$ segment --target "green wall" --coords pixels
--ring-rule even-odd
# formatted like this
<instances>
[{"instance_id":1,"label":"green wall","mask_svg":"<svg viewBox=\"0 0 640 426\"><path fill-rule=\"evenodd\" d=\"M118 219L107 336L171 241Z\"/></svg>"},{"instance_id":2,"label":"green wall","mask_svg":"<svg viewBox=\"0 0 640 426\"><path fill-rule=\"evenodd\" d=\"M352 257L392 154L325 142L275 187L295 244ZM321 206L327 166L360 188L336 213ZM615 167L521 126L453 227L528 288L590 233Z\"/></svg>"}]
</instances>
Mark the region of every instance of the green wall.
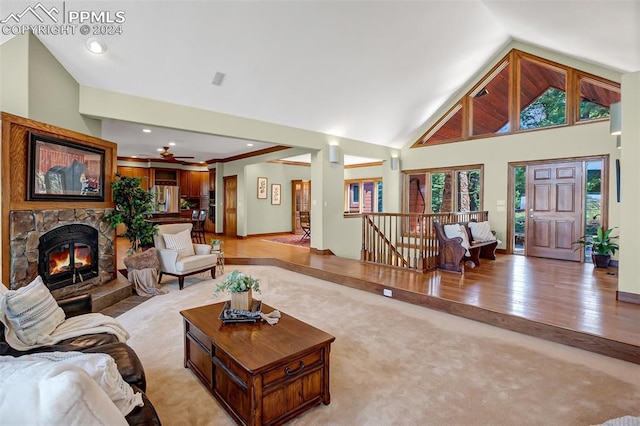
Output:
<instances>
[{"instance_id":1,"label":"green wall","mask_svg":"<svg viewBox=\"0 0 640 426\"><path fill-rule=\"evenodd\" d=\"M32 32L12 38L0 46L0 106L2 111L97 137L101 137L101 120L85 117L79 113L79 96L80 86Z\"/></svg>"}]
</instances>

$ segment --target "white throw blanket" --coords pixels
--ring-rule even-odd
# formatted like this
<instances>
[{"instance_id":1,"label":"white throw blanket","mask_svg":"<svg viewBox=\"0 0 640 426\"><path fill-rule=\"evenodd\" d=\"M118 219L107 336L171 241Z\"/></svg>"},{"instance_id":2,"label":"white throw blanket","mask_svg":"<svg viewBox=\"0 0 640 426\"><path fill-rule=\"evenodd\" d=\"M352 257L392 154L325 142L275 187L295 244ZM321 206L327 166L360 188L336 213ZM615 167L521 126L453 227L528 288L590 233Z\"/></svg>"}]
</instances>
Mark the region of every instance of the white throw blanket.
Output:
<instances>
[{"instance_id":1,"label":"white throw blanket","mask_svg":"<svg viewBox=\"0 0 640 426\"><path fill-rule=\"evenodd\" d=\"M21 360L17 358L12 360L8 357L4 357L6 362L0 362L0 412L2 425L38 425L103 426L127 425L126 420L107 394L87 372L78 367L59 362L53 362L45 360Z\"/></svg>"},{"instance_id":2,"label":"white throw blanket","mask_svg":"<svg viewBox=\"0 0 640 426\"><path fill-rule=\"evenodd\" d=\"M129 334L117 320L111 317L98 313L92 313L80 315L66 319L49 335L44 335L33 345L28 345L22 342L17 336L10 323L5 316L4 312L0 311L0 321L5 325L5 338L7 343L14 349L24 351L43 346L55 344L63 340L70 338L88 334L103 333L107 333L115 335L120 342L126 342L129 338Z\"/></svg>"}]
</instances>

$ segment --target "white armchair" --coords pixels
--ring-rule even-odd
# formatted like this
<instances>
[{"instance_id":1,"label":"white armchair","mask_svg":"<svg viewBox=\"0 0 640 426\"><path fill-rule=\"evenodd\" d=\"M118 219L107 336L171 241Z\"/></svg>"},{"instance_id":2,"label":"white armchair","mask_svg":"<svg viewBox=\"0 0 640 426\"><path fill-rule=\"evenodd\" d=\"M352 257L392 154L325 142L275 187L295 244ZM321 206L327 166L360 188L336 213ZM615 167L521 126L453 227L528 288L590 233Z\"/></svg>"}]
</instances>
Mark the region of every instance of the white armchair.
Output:
<instances>
[{"instance_id":1,"label":"white armchair","mask_svg":"<svg viewBox=\"0 0 640 426\"><path fill-rule=\"evenodd\" d=\"M158 232L154 237L154 244L157 250L160 267L160 271L158 280L159 282L164 274L178 277L180 291L184 286L184 277L195 274L210 271L212 278L215 278L215 270L217 262L217 255L211 253L211 247L206 244L202 244L192 243L191 237L192 223L180 223L178 224L166 224L158 226Z\"/></svg>"}]
</instances>

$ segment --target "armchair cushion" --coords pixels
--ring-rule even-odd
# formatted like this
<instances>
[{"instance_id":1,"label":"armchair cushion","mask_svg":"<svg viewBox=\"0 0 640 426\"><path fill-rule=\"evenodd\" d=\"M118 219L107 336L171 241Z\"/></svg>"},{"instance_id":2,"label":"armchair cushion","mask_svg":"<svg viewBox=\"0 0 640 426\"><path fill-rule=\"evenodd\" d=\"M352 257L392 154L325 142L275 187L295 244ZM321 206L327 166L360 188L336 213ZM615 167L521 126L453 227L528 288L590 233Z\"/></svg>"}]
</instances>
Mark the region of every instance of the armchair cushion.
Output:
<instances>
[{"instance_id":1,"label":"armchair cushion","mask_svg":"<svg viewBox=\"0 0 640 426\"><path fill-rule=\"evenodd\" d=\"M194 255L195 253L191 236L190 230L186 229L176 234L163 234L164 241L167 249L176 250L178 253L178 259Z\"/></svg>"},{"instance_id":2,"label":"armchair cushion","mask_svg":"<svg viewBox=\"0 0 640 426\"><path fill-rule=\"evenodd\" d=\"M189 272L204 269L210 267L215 266L217 261L217 256L214 254L209 254L205 255L196 255L188 257L183 258L179 260L175 263L175 271L180 274L188 273Z\"/></svg>"},{"instance_id":3,"label":"armchair cushion","mask_svg":"<svg viewBox=\"0 0 640 426\"><path fill-rule=\"evenodd\" d=\"M210 245L206 244L199 244L195 243L197 244L193 244L194 250L196 255L207 255L211 254L211 251L212 247Z\"/></svg>"}]
</instances>

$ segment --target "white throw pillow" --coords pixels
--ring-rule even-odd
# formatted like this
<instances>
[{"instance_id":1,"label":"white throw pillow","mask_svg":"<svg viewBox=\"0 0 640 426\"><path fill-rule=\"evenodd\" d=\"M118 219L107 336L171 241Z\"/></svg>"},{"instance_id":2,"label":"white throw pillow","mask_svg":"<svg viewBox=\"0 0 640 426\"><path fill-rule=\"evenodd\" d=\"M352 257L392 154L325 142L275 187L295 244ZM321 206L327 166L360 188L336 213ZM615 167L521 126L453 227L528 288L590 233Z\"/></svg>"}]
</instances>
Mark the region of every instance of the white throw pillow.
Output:
<instances>
[{"instance_id":1,"label":"white throw pillow","mask_svg":"<svg viewBox=\"0 0 640 426\"><path fill-rule=\"evenodd\" d=\"M20 357L1 356L0 361L0 409L2 425L75 425L110 426L121 425L126 426L127 422L122 414L98 385L87 373L78 367L42 360L26 360Z\"/></svg>"},{"instance_id":2,"label":"white throw pillow","mask_svg":"<svg viewBox=\"0 0 640 426\"><path fill-rule=\"evenodd\" d=\"M2 294L2 308L13 330L20 341L27 345L35 345L41 337L50 335L65 319L65 313L59 306L42 280L40 275L28 285L17 290L8 290Z\"/></svg>"},{"instance_id":3,"label":"white throw pillow","mask_svg":"<svg viewBox=\"0 0 640 426\"><path fill-rule=\"evenodd\" d=\"M176 234L163 234L164 241L167 248L178 251L178 258L181 259L185 257L192 256L195 254L191 237L191 234L189 228Z\"/></svg>"},{"instance_id":4,"label":"white throw pillow","mask_svg":"<svg viewBox=\"0 0 640 426\"><path fill-rule=\"evenodd\" d=\"M491 231L490 225L488 221L482 222L469 222L468 225L472 235L474 241L484 242L491 241L495 241L496 238Z\"/></svg>"},{"instance_id":5,"label":"white throw pillow","mask_svg":"<svg viewBox=\"0 0 640 426\"><path fill-rule=\"evenodd\" d=\"M462 238L461 246L466 249L466 256L470 256L469 250L470 246L468 235L464 226L459 224L446 224L443 226L446 237L449 238L459 237Z\"/></svg>"},{"instance_id":6,"label":"white throw pillow","mask_svg":"<svg viewBox=\"0 0 640 426\"><path fill-rule=\"evenodd\" d=\"M73 366L81 369L88 373L94 381L98 384L124 416L128 414L137 406L143 406L142 394L134 392L131 386L122 377L113 358L109 355L102 353L84 353L71 351L69 352L44 352L21 356L19 359L25 361L37 361L44 360Z\"/></svg>"}]
</instances>

